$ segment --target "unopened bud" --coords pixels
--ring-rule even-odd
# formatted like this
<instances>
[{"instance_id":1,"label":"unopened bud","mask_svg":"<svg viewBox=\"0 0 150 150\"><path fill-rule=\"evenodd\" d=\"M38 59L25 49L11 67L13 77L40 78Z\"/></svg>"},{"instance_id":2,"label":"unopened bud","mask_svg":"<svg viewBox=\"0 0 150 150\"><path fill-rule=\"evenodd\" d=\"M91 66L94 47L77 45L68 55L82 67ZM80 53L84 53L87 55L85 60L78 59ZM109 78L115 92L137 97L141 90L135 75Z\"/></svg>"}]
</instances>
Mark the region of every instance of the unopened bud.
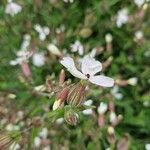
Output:
<instances>
[{"instance_id":1,"label":"unopened bud","mask_svg":"<svg viewBox=\"0 0 150 150\"><path fill-rule=\"evenodd\" d=\"M129 135L127 134L125 134L123 138L118 141L117 146L117 150L128 150L129 148Z\"/></svg>"},{"instance_id":2,"label":"unopened bud","mask_svg":"<svg viewBox=\"0 0 150 150\"><path fill-rule=\"evenodd\" d=\"M86 38L87 38L92 34L92 30L89 28L85 28L81 29L80 33L79 33L81 37Z\"/></svg>"},{"instance_id":3,"label":"unopened bud","mask_svg":"<svg viewBox=\"0 0 150 150\"><path fill-rule=\"evenodd\" d=\"M47 47L47 48L49 51L50 52L55 55L57 56L61 56L61 53L59 49L53 44L49 44Z\"/></svg>"},{"instance_id":4,"label":"unopened bud","mask_svg":"<svg viewBox=\"0 0 150 150\"><path fill-rule=\"evenodd\" d=\"M24 62L21 64L22 71L23 73L26 77L30 77L31 75L31 71L28 63Z\"/></svg>"},{"instance_id":5,"label":"unopened bud","mask_svg":"<svg viewBox=\"0 0 150 150\"><path fill-rule=\"evenodd\" d=\"M107 131L109 132L107 133L111 135L114 134L114 128L111 126L109 126Z\"/></svg>"},{"instance_id":6,"label":"unopened bud","mask_svg":"<svg viewBox=\"0 0 150 150\"><path fill-rule=\"evenodd\" d=\"M101 102L99 108L98 106L98 110L97 108L99 114L104 114L107 110L108 107L106 103Z\"/></svg>"},{"instance_id":7,"label":"unopened bud","mask_svg":"<svg viewBox=\"0 0 150 150\"><path fill-rule=\"evenodd\" d=\"M41 85L34 87L35 91L36 91L40 92L38 91L42 92L45 91L46 87L44 85Z\"/></svg>"},{"instance_id":8,"label":"unopened bud","mask_svg":"<svg viewBox=\"0 0 150 150\"><path fill-rule=\"evenodd\" d=\"M59 99L55 101L53 105L53 110L55 110L59 108L63 107L64 104L61 99Z\"/></svg>"},{"instance_id":9,"label":"unopened bud","mask_svg":"<svg viewBox=\"0 0 150 150\"><path fill-rule=\"evenodd\" d=\"M78 122L78 118L79 118L77 113L71 110L69 110L65 112L64 118L66 122L70 125L75 126L77 123Z\"/></svg>"},{"instance_id":10,"label":"unopened bud","mask_svg":"<svg viewBox=\"0 0 150 150\"><path fill-rule=\"evenodd\" d=\"M115 123L117 121L117 117L115 113L116 112L111 111L113 112L110 112L110 117L109 115L110 121L111 123Z\"/></svg>"},{"instance_id":11,"label":"unopened bud","mask_svg":"<svg viewBox=\"0 0 150 150\"><path fill-rule=\"evenodd\" d=\"M68 95L67 99L67 103L72 106L79 106L83 104L86 92L85 89L86 87L81 83L79 83L75 85L71 87L71 88Z\"/></svg>"},{"instance_id":12,"label":"unopened bud","mask_svg":"<svg viewBox=\"0 0 150 150\"><path fill-rule=\"evenodd\" d=\"M63 90L58 93L57 96L58 99L61 99L62 102L63 100L63 102L67 99L69 91L69 86L65 87L64 86Z\"/></svg>"},{"instance_id":13,"label":"unopened bud","mask_svg":"<svg viewBox=\"0 0 150 150\"><path fill-rule=\"evenodd\" d=\"M64 83L65 79L65 71L62 69L59 76L59 85L62 85Z\"/></svg>"},{"instance_id":14,"label":"unopened bud","mask_svg":"<svg viewBox=\"0 0 150 150\"><path fill-rule=\"evenodd\" d=\"M60 91L57 95L57 99L54 103L53 106L53 110L55 110L59 108L63 107L64 103L64 102L67 98L69 91L69 87L67 86L68 87L64 87L62 91Z\"/></svg>"},{"instance_id":15,"label":"unopened bud","mask_svg":"<svg viewBox=\"0 0 150 150\"><path fill-rule=\"evenodd\" d=\"M128 79L128 84L133 85L131 86L135 86L137 84L138 80L138 78L137 77L133 77L133 78Z\"/></svg>"},{"instance_id":16,"label":"unopened bud","mask_svg":"<svg viewBox=\"0 0 150 150\"><path fill-rule=\"evenodd\" d=\"M8 95L8 98L13 99L17 98L16 97L16 95L11 93Z\"/></svg>"},{"instance_id":17,"label":"unopened bud","mask_svg":"<svg viewBox=\"0 0 150 150\"><path fill-rule=\"evenodd\" d=\"M112 41L112 35L109 33L105 35L105 39L106 43L111 43Z\"/></svg>"},{"instance_id":18,"label":"unopened bud","mask_svg":"<svg viewBox=\"0 0 150 150\"><path fill-rule=\"evenodd\" d=\"M115 131L113 127L111 126L109 126L107 132L108 132L107 139L110 144L114 144L116 140L115 135Z\"/></svg>"},{"instance_id":19,"label":"unopened bud","mask_svg":"<svg viewBox=\"0 0 150 150\"><path fill-rule=\"evenodd\" d=\"M99 114L98 119L98 123L99 127L102 127L100 128L104 127L105 123L105 121L104 114Z\"/></svg>"}]
</instances>

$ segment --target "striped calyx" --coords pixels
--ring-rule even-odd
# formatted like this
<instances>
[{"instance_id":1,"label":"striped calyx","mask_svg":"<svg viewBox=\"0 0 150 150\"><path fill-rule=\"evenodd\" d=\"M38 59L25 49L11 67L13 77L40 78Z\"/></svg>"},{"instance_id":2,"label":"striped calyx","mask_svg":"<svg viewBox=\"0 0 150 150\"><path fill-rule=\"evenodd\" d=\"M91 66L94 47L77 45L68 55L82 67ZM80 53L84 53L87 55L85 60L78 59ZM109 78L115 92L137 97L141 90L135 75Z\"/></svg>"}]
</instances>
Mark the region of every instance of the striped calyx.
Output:
<instances>
[{"instance_id":1,"label":"striped calyx","mask_svg":"<svg viewBox=\"0 0 150 150\"><path fill-rule=\"evenodd\" d=\"M70 125L74 126L77 125L79 116L78 115L77 113L70 109L71 110L66 111L64 115L64 118L66 122Z\"/></svg>"},{"instance_id":2,"label":"striped calyx","mask_svg":"<svg viewBox=\"0 0 150 150\"><path fill-rule=\"evenodd\" d=\"M83 104L85 97L86 92L85 89L86 88L84 84L83 86L83 83L79 82L79 83L75 85L70 88L69 93L67 99L67 103L72 106L81 106Z\"/></svg>"},{"instance_id":3,"label":"striped calyx","mask_svg":"<svg viewBox=\"0 0 150 150\"><path fill-rule=\"evenodd\" d=\"M3 134L0 133L0 149L2 150L9 149L9 147L15 142L13 140L9 135L5 134L1 133Z\"/></svg>"}]
</instances>

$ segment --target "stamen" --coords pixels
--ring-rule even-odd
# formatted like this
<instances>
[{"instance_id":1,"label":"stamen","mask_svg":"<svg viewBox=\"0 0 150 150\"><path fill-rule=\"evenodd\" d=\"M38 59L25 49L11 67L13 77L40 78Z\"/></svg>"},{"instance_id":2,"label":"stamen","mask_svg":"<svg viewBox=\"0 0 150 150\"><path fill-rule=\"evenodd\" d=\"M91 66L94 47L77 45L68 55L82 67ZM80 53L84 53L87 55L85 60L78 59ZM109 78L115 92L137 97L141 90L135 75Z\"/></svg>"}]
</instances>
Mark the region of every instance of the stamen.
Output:
<instances>
[{"instance_id":1,"label":"stamen","mask_svg":"<svg viewBox=\"0 0 150 150\"><path fill-rule=\"evenodd\" d=\"M90 74L85 75L88 77L86 78L90 78Z\"/></svg>"}]
</instances>

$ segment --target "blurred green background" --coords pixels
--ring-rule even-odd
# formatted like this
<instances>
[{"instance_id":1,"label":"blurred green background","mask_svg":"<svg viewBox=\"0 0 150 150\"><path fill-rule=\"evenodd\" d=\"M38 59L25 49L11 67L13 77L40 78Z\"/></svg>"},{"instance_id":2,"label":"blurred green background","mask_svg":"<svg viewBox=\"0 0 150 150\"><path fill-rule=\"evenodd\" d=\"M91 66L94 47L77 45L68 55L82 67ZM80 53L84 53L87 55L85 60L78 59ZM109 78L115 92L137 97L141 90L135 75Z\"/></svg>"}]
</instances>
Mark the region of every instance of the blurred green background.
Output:
<instances>
[{"instance_id":1,"label":"blurred green background","mask_svg":"<svg viewBox=\"0 0 150 150\"><path fill-rule=\"evenodd\" d=\"M46 63L42 67L38 67L33 64L31 59L29 60L29 64L32 71L33 82L32 86L40 85L45 83L46 76L53 74L55 74L55 79L58 79L59 73L63 67L59 64L57 57L50 54L47 49L48 43L54 43L62 53L66 48L66 53L76 57L80 57L79 53L73 53L70 49L70 45L78 39L84 47L84 54L88 54L93 48L104 49L104 50L96 55L96 59L105 62L111 55L113 58L111 65L103 72L116 80L128 80L129 78L136 77L138 81L136 85L119 86L119 92L124 96L120 101L114 97L114 101L116 110L116 114L122 114L123 118L119 125L115 127L115 131L117 139L120 139L125 133L129 133L130 149L133 150L140 150L145 149L145 144L150 143L150 77L150 17L150 12L149 5L147 1L142 5L138 7L133 0L90 0L74 0L74 2L65 2L62 0L15 0L22 8L21 12L13 16L5 13L5 9L8 2L5 0L1 0L0 3L0 96L7 100L2 105L8 102L6 106L11 114L13 112L12 108L25 110L26 112L30 112L30 118L37 115L42 116L44 112L41 106L46 105L51 106L53 102L46 97L41 97L33 95L30 91L30 87L22 82L21 81L21 69L19 65L14 66L10 65L10 61L15 59L17 51L19 51L25 34L29 34L31 36L30 49L44 53L46 59ZM54 125L49 129L53 131L50 137L52 149L85 149L92 150L105 149L111 146L106 139L106 133L98 127L96 119L92 116L84 116L83 113L80 117L80 123L75 127L71 127L65 124L60 126ZM107 102L109 101L107 94L111 92L112 89L107 89L103 91L97 87L93 86L93 94L87 99L92 99L94 105L98 106L101 100ZM128 9L128 21L120 27L117 27L116 23L118 11L124 8ZM50 29L50 33L46 37L44 41L39 40L38 32L34 29L35 24L39 24L42 26L46 26ZM104 37L109 33L112 37L112 50L109 52L106 48L107 43ZM143 35L139 40L135 35L137 31L141 31ZM15 99L11 100L8 97L9 93L17 95ZM66 73L67 78L71 78L76 81L69 73ZM5 118L2 115L0 119ZM101 97L100 93L103 93Z\"/></svg>"}]
</instances>

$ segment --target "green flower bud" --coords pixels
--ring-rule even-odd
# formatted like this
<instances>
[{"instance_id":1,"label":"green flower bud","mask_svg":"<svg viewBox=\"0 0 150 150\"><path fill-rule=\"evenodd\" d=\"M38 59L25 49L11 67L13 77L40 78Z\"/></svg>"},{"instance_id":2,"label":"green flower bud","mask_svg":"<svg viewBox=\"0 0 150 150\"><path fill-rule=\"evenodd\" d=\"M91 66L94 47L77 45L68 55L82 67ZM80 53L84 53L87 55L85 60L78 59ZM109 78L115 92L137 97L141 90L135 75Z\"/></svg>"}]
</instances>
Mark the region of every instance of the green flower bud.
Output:
<instances>
[{"instance_id":1,"label":"green flower bud","mask_svg":"<svg viewBox=\"0 0 150 150\"><path fill-rule=\"evenodd\" d=\"M87 37L91 36L92 32L91 28L86 27L86 28L81 29L79 33L81 37L85 38L89 38Z\"/></svg>"},{"instance_id":2,"label":"green flower bud","mask_svg":"<svg viewBox=\"0 0 150 150\"><path fill-rule=\"evenodd\" d=\"M66 111L64 115L64 118L66 122L70 125L74 126L77 125L78 119L79 118L77 113L70 109L71 110Z\"/></svg>"},{"instance_id":3,"label":"green flower bud","mask_svg":"<svg viewBox=\"0 0 150 150\"><path fill-rule=\"evenodd\" d=\"M85 97L86 91L85 90L85 86L81 83L79 83L75 85L71 87L71 88L68 95L67 99L67 103L72 106L81 106L83 104Z\"/></svg>"}]
</instances>

